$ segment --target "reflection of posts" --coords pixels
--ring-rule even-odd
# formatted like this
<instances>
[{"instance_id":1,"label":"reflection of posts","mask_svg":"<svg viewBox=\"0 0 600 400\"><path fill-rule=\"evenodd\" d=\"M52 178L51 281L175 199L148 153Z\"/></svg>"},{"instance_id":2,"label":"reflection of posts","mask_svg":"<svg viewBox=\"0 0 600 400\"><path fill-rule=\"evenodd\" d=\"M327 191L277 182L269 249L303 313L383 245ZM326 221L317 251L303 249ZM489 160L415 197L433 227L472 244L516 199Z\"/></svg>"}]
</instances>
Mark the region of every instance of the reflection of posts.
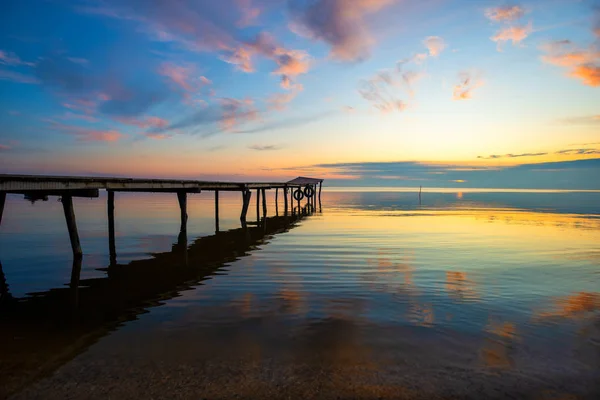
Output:
<instances>
[{"instance_id":1,"label":"reflection of posts","mask_svg":"<svg viewBox=\"0 0 600 400\"><path fill-rule=\"evenodd\" d=\"M187 267L188 265L188 248L187 243L188 245L187 231L183 230L179 232L177 245L178 251L180 251L183 257L182 258L183 265Z\"/></svg>"},{"instance_id":2,"label":"reflection of posts","mask_svg":"<svg viewBox=\"0 0 600 400\"><path fill-rule=\"evenodd\" d=\"M288 188L286 187L285 186L283 190L284 204L284 215L287 216L288 212Z\"/></svg>"},{"instance_id":3,"label":"reflection of posts","mask_svg":"<svg viewBox=\"0 0 600 400\"><path fill-rule=\"evenodd\" d=\"M256 205L256 221L259 222L260 220L260 189L257 189L256 192L257 196Z\"/></svg>"},{"instance_id":4,"label":"reflection of posts","mask_svg":"<svg viewBox=\"0 0 600 400\"><path fill-rule=\"evenodd\" d=\"M275 211L276 211L275 215L277 216L279 215L278 210L278 194L279 188L276 188L275 195Z\"/></svg>"},{"instance_id":5,"label":"reflection of posts","mask_svg":"<svg viewBox=\"0 0 600 400\"><path fill-rule=\"evenodd\" d=\"M78 234L75 217L73 205L72 196L66 195L61 198L69 235L73 253L75 257L82 256L82 251Z\"/></svg>"},{"instance_id":6,"label":"reflection of posts","mask_svg":"<svg viewBox=\"0 0 600 400\"><path fill-rule=\"evenodd\" d=\"M108 214L109 243L110 265L116 265L116 254L115 233L114 210L115 209L114 202L114 191L108 190L107 210Z\"/></svg>"},{"instance_id":7,"label":"reflection of posts","mask_svg":"<svg viewBox=\"0 0 600 400\"><path fill-rule=\"evenodd\" d=\"M3 271L1 261L0 264L0 304L5 300L6 300L11 297L9 292L9 288Z\"/></svg>"},{"instance_id":8,"label":"reflection of posts","mask_svg":"<svg viewBox=\"0 0 600 400\"><path fill-rule=\"evenodd\" d=\"M82 263L83 256L79 256L74 258L72 266L71 277L70 281L71 299L71 304L73 309L77 308L79 304L79 286Z\"/></svg>"}]
</instances>

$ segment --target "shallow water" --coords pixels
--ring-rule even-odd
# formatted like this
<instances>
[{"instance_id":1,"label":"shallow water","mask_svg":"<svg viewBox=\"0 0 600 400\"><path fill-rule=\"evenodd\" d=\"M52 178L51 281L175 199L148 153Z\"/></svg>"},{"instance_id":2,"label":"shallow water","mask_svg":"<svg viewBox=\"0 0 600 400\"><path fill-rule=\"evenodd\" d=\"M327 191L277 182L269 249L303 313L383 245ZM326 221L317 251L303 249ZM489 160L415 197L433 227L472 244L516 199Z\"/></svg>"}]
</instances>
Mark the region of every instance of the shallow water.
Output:
<instances>
[{"instance_id":1,"label":"shallow water","mask_svg":"<svg viewBox=\"0 0 600 400\"><path fill-rule=\"evenodd\" d=\"M125 397L145 394L186 398L207 397L303 396L394 397L499 397L511 395L535 398L595 398L600 379L600 192L586 192L423 192L421 199L413 192L324 189L321 207L312 215L276 219L273 193L269 194L266 225L239 230L240 193L220 194L220 233L215 236L213 194L192 195L188 202L188 238L178 238L179 212L175 194L116 194L117 265L109 266L105 199L76 199L75 208L84 254L80 280L69 286L73 264L61 206L55 199L31 204L16 196L9 196L0 230L0 260L7 284L2 309L4 370L8 370L12 392L43 375L51 375L23 393L23 398L62 398L65 394ZM252 202L248 219L257 216ZM279 215L285 210L280 198Z\"/></svg>"}]
</instances>

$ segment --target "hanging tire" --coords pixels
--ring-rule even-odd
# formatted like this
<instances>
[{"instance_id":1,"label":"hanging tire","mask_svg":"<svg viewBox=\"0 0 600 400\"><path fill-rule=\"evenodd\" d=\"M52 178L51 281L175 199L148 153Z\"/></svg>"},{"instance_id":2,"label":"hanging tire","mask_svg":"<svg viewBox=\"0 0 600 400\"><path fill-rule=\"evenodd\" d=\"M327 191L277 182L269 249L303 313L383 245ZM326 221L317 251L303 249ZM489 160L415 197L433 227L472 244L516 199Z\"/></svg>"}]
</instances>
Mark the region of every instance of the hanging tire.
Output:
<instances>
[{"instance_id":1,"label":"hanging tire","mask_svg":"<svg viewBox=\"0 0 600 400\"><path fill-rule=\"evenodd\" d=\"M306 186L304 189L304 194L307 198L311 198L314 194L314 189L310 186Z\"/></svg>"},{"instance_id":2,"label":"hanging tire","mask_svg":"<svg viewBox=\"0 0 600 400\"><path fill-rule=\"evenodd\" d=\"M295 191L294 190L293 196L295 200L300 201L304 198L304 194L300 188Z\"/></svg>"}]
</instances>

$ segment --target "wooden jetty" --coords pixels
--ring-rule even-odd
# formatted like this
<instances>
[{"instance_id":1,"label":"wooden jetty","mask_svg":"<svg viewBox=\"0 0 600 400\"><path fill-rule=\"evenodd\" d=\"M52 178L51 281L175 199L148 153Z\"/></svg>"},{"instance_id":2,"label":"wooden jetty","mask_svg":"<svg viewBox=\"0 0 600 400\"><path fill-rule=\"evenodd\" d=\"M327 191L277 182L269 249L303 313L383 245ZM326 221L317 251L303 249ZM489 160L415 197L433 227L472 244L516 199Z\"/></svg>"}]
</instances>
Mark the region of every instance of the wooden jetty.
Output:
<instances>
[{"instance_id":1,"label":"wooden jetty","mask_svg":"<svg viewBox=\"0 0 600 400\"><path fill-rule=\"evenodd\" d=\"M219 191L239 191L242 195L242 207L240 217L242 228L246 226L247 215L253 190L256 190L256 199L257 221L260 220L260 199L262 193L262 206L263 216L267 215L266 190L275 190L276 206L278 210L279 190L283 192L285 215L288 211L288 204L292 214L296 203L300 211L301 202L304 198L308 206L315 208L316 203L320 201L323 179L301 177L285 182L226 182L191 180L118 178L108 177L44 176L38 175L14 175L0 174L0 225L7 194L24 194L29 200L44 199L50 196L57 196L61 198L73 253L75 257L81 257L83 253L79 240L73 203L73 197L99 197L99 191L104 190L108 192L107 208L109 231L109 245L112 260L114 253L114 208L115 192L161 192L176 193L180 208L181 232L187 232L187 194L211 190L215 195L215 228L219 231Z\"/></svg>"}]
</instances>

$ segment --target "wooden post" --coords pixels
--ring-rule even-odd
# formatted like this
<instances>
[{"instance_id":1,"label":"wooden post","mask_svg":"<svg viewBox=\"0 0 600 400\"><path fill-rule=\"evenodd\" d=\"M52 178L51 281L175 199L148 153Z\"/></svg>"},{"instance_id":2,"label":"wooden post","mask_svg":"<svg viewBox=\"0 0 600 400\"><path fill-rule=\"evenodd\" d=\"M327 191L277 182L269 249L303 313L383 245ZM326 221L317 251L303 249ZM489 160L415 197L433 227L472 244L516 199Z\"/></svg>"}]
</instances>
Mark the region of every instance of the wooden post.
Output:
<instances>
[{"instance_id":1,"label":"wooden post","mask_svg":"<svg viewBox=\"0 0 600 400\"><path fill-rule=\"evenodd\" d=\"M62 197L62 203L67 225L71 244L74 257L81 257L83 253L81 247L77 229L75 216L73 207L72 196L66 195Z\"/></svg>"},{"instance_id":2,"label":"wooden post","mask_svg":"<svg viewBox=\"0 0 600 400\"><path fill-rule=\"evenodd\" d=\"M242 225L245 225L247 213L249 206L251 198L252 193L251 190L245 189L242 193L243 202L241 215L240 216L240 220L242 221Z\"/></svg>"},{"instance_id":3,"label":"wooden post","mask_svg":"<svg viewBox=\"0 0 600 400\"><path fill-rule=\"evenodd\" d=\"M5 206L6 194L5 192L0 192L0 224L1 224L4 207Z\"/></svg>"},{"instance_id":4,"label":"wooden post","mask_svg":"<svg viewBox=\"0 0 600 400\"><path fill-rule=\"evenodd\" d=\"M1 261L0 263L0 304L3 300L7 300L12 297L11 296L9 291L9 287L7 283L6 278L3 271Z\"/></svg>"},{"instance_id":5,"label":"wooden post","mask_svg":"<svg viewBox=\"0 0 600 400\"><path fill-rule=\"evenodd\" d=\"M286 187L285 186L283 190L284 204L284 215L287 215L288 211L288 188Z\"/></svg>"},{"instance_id":6,"label":"wooden post","mask_svg":"<svg viewBox=\"0 0 600 400\"><path fill-rule=\"evenodd\" d=\"M108 214L109 243L110 265L116 265L116 254L115 233L114 210L114 190L108 190L107 210Z\"/></svg>"},{"instance_id":7,"label":"wooden post","mask_svg":"<svg viewBox=\"0 0 600 400\"><path fill-rule=\"evenodd\" d=\"M257 193L256 210L256 215L257 221L260 221L260 189L257 189Z\"/></svg>"},{"instance_id":8,"label":"wooden post","mask_svg":"<svg viewBox=\"0 0 600 400\"><path fill-rule=\"evenodd\" d=\"M319 192L318 196L319 200L319 204L321 201L321 196L322 186L322 182L320 182L319 185Z\"/></svg>"},{"instance_id":9,"label":"wooden post","mask_svg":"<svg viewBox=\"0 0 600 400\"><path fill-rule=\"evenodd\" d=\"M279 188L276 188L275 197L275 204L276 216L278 216L278 192Z\"/></svg>"},{"instance_id":10,"label":"wooden post","mask_svg":"<svg viewBox=\"0 0 600 400\"><path fill-rule=\"evenodd\" d=\"M263 216L265 219L267 215L267 211L266 194L266 189L262 189L262 204L263 212Z\"/></svg>"},{"instance_id":11,"label":"wooden post","mask_svg":"<svg viewBox=\"0 0 600 400\"><path fill-rule=\"evenodd\" d=\"M215 231L218 232L219 232L219 192L218 190L215 190Z\"/></svg>"},{"instance_id":12,"label":"wooden post","mask_svg":"<svg viewBox=\"0 0 600 400\"><path fill-rule=\"evenodd\" d=\"M178 235L177 243L176 247L178 248L178 252L181 252L183 265L187 267L188 265L188 244L187 231L182 229Z\"/></svg>"},{"instance_id":13,"label":"wooden post","mask_svg":"<svg viewBox=\"0 0 600 400\"><path fill-rule=\"evenodd\" d=\"M187 221L188 217L187 212L187 193L183 191L178 191L177 194L179 204L181 213L180 215L181 223L180 231L186 231L187 229Z\"/></svg>"}]
</instances>

